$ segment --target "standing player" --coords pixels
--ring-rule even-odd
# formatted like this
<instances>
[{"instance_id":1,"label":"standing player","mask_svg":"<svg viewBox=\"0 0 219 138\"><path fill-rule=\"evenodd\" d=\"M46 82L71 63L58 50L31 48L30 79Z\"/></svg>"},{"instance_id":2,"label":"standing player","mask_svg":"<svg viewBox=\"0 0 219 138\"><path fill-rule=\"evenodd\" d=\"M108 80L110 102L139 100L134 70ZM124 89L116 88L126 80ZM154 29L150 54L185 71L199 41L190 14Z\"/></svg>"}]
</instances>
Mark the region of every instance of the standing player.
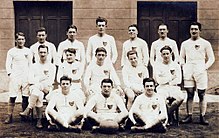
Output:
<instances>
[{"instance_id":1,"label":"standing player","mask_svg":"<svg viewBox=\"0 0 219 138\"><path fill-rule=\"evenodd\" d=\"M30 95L28 107L26 108L24 112L20 113L21 116L24 117L28 116L33 108L36 107L37 119L38 117L36 127L38 128L42 128L42 121L41 123L42 115L43 101L44 95L45 95L52 91L53 87L53 83L55 78L55 65L49 62L47 62L48 51L48 47L44 46L45 45L40 45L38 48L38 52L40 59L41 60L37 63L35 63L30 67L29 76L30 91Z\"/></svg>"},{"instance_id":2,"label":"standing player","mask_svg":"<svg viewBox=\"0 0 219 138\"><path fill-rule=\"evenodd\" d=\"M122 69L123 83L124 81L125 89L125 93L128 99L127 106L127 108L129 111L131 107L135 97L141 94L142 94L144 89L142 84L143 78L149 77L148 71L146 67L143 65L138 63L138 55L136 51L134 50L130 50L132 51L128 51L127 56L130 63L131 64L126 64Z\"/></svg>"},{"instance_id":3,"label":"standing player","mask_svg":"<svg viewBox=\"0 0 219 138\"><path fill-rule=\"evenodd\" d=\"M74 48L76 51L76 55L75 59L80 62L84 65L85 65L85 49L83 43L77 40L76 38L78 29L77 28L75 25L72 25L68 26L66 31L67 39L61 42L58 47L58 58L59 64L63 61L65 61L67 57L66 58L65 50L69 48Z\"/></svg>"},{"instance_id":4,"label":"standing player","mask_svg":"<svg viewBox=\"0 0 219 138\"><path fill-rule=\"evenodd\" d=\"M43 27L41 27L36 31L37 35L38 42L37 42L34 44L30 46L30 50L31 50L33 54L33 58L36 63L37 63L41 60L40 59L38 52L38 48L40 45L44 45L48 47L49 52L48 53L47 62L51 62L51 64L53 60L53 64L58 65L57 61L57 57L56 48L54 44L50 42L46 41L47 36L47 32L45 28Z\"/></svg>"},{"instance_id":5,"label":"standing player","mask_svg":"<svg viewBox=\"0 0 219 138\"><path fill-rule=\"evenodd\" d=\"M176 42L175 41L175 40L169 38L167 35L169 31L168 30L168 26L165 24L160 24L158 27L158 29L159 39L153 42L151 46L150 57L150 62L152 66L153 67L156 61L161 62L162 62L162 59L160 51L161 48L167 45L168 46L172 49L174 57L175 57L175 60L173 61L179 62L179 53Z\"/></svg>"},{"instance_id":6,"label":"standing player","mask_svg":"<svg viewBox=\"0 0 219 138\"><path fill-rule=\"evenodd\" d=\"M123 44L123 48L121 61L121 65L122 67L127 64L129 64L127 56L127 52L131 50L133 50L137 51L138 55L139 64L141 64L145 66L146 68L148 65L149 59L148 46L147 42L142 39L138 37L137 38L138 32L138 28L136 24L133 24L128 27L128 31L130 39L124 42Z\"/></svg>"},{"instance_id":7,"label":"standing player","mask_svg":"<svg viewBox=\"0 0 219 138\"><path fill-rule=\"evenodd\" d=\"M192 105L193 103L194 93L197 87L198 97L199 97L200 119L200 124L204 125L208 125L209 124L205 119L204 115L205 116L207 105L207 103L205 99L205 93L208 83L207 69L214 63L215 59L211 44L206 40L200 37L201 29L201 24L197 22L193 22L190 26L190 30L191 38L183 42L181 46L180 56L181 60L181 64L183 68L184 82L184 86L187 92L187 100L186 104L187 110L187 117L181 121L183 122L181 123L191 123L192 121L193 106Z\"/></svg>"},{"instance_id":8,"label":"standing player","mask_svg":"<svg viewBox=\"0 0 219 138\"><path fill-rule=\"evenodd\" d=\"M10 90L9 97L10 97L8 105L8 116L4 123L8 124L12 122L12 116L15 104L15 101L19 91L20 92L22 93L22 109L25 110L28 104L29 91L28 76L29 66L31 65L32 61L31 62L32 57L31 52L29 48L24 47L25 43L25 36L22 32L18 32L15 37L16 41L16 46L10 49L7 54L6 63L6 69L7 73L10 78L9 87L9 92Z\"/></svg>"},{"instance_id":9,"label":"standing player","mask_svg":"<svg viewBox=\"0 0 219 138\"><path fill-rule=\"evenodd\" d=\"M109 62L112 62L114 65L116 61L118 56L116 45L114 37L105 33L107 26L107 19L106 19L102 17L98 17L96 20L96 26L98 30L98 33L94 35L89 38L87 47L86 56L87 62L88 64L91 63L92 60L95 59L95 52L98 47L104 47L106 49L107 53L108 54L106 59L108 63Z\"/></svg>"}]
</instances>

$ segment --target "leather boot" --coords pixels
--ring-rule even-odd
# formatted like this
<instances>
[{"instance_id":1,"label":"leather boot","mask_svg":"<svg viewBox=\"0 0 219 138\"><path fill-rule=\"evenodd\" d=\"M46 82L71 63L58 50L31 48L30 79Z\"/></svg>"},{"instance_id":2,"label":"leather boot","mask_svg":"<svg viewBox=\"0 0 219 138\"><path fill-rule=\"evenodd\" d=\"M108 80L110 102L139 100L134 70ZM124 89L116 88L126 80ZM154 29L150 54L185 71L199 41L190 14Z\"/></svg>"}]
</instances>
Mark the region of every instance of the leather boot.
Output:
<instances>
[{"instance_id":1,"label":"leather boot","mask_svg":"<svg viewBox=\"0 0 219 138\"><path fill-rule=\"evenodd\" d=\"M204 116L200 115L200 124L203 125L209 125L209 122L206 120Z\"/></svg>"},{"instance_id":2,"label":"leather boot","mask_svg":"<svg viewBox=\"0 0 219 138\"><path fill-rule=\"evenodd\" d=\"M41 120L42 122L42 107L36 107L37 119L37 121L36 128L40 129L44 127L43 126Z\"/></svg>"},{"instance_id":3,"label":"leather boot","mask_svg":"<svg viewBox=\"0 0 219 138\"><path fill-rule=\"evenodd\" d=\"M28 117L32 110L32 109L28 107L28 108L25 109L23 113L22 111L20 114L20 116L25 118Z\"/></svg>"},{"instance_id":4,"label":"leather boot","mask_svg":"<svg viewBox=\"0 0 219 138\"><path fill-rule=\"evenodd\" d=\"M180 122L186 124L188 123L192 123L192 115L187 115L189 116L185 116L187 117Z\"/></svg>"},{"instance_id":5,"label":"leather boot","mask_svg":"<svg viewBox=\"0 0 219 138\"><path fill-rule=\"evenodd\" d=\"M13 120L12 115L13 114L8 114L6 120L5 119L4 124L8 124L12 123Z\"/></svg>"},{"instance_id":6,"label":"leather boot","mask_svg":"<svg viewBox=\"0 0 219 138\"><path fill-rule=\"evenodd\" d=\"M12 123L13 119L13 116L12 116L15 104L16 97L10 97L8 105L8 115L5 121L4 122L5 124L9 124Z\"/></svg>"}]
</instances>

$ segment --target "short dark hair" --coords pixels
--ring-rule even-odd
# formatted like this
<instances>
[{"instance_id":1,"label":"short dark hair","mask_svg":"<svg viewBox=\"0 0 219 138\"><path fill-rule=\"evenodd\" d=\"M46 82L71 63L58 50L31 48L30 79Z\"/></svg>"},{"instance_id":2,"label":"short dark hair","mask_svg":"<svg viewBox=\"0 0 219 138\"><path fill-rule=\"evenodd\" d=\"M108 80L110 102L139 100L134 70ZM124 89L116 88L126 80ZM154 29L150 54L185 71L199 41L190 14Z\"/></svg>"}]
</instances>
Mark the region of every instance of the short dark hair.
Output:
<instances>
[{"instance_id":1,"label":"short dark hair","mask_svg":"<svg viewBox=\"0 0 219 138\"><path fill-rule=\"evenodd\" d=\"M70 28L71 28L76 30L77 32L77 26L76 26L72 24L73 25L69 25L66 30L67 33Z\"/></svg>"},{"instance_id":2,"label":"short dark hair","mask_svg":"<svg viewBox=\"0 0 219 138\"><path fill-rule=\"evenodd\" d=\"M158 30L160 26L166 26L168 30L168 25L166 23L162 23L158 25Z\"/></svg>"},{"instance_id":3,"label":"short dark hair","mask_svg":"<svg viewBox=\"0 0 219 138\"><path fill-rule=\"evenodd\" d=\"M190 25L191 28L191 25L197 25L200 31L201 31L202 27L201 23L197 22L192 22Z\"/></svg>"},{"instance_id":4,"label":"short dark hair","mask_svg":"<svg viewBox=\"0 0 219 138\"><path fill-rule=\"evenodd\" d=\"M130 27L135 27L138 31L138 27L137 24L132 24L128 26L128 30Z\"/></svg>"},{"instance_id":5,"label":"short dark hair","mask_svg":"<svg viewBox=\"0 0 219 138\"><path fill-rule=\"evenodd\" d=\"M136 54L137 58L138 56L137 51L135 50L131 50L127 52L127 57L129 58L130 55L132 55Z\"/></svg>"},{"instance_id":6,"label":"short dark hair","mask_svg":"<svg viewBox=\"0 0 219 138\"><path fill-rule=\"evenodd\" d=\"M72 80L70 77L66 76L62 76L60 79L60 85L63 80L67 80L70 81L71 84Z\"/></svg>"},{"instance_id":7,"label":"short dark hair","mask_svg":"<svg viewBox=\"0 0 219 138\"><path fill-rule=\"evenodd\" d=\"M145 88L145 83L148 82L153 82L153 83L155 87L155 80L152 78L144 78L143 81L143 85Z\"/></svg>"},{"instance_id":8,"label":"short dark hair","mask_svg":"<svg viewBox=\"0 0 219 138\"><path fill-rule=\"evenodd\" d=\"M48 46L44 45L39 45L38 50L39 52L40 48L46 48L48 53L49 50L48 49Z\"/></svg>"},{"instance_id":9,"label":"short dark hair","mask_svg":"<svg viewBox=\"0 0 219 138\"><path fill-rule=\"evenodd\" d=\"M102 87L103 83L111 83L111 86L113 86L113 81L109 78L105 79L104 78L101 82L101 85Z\"/></svg>"},{"instance_id":10,"label":"short dark hair","mask_svg":"<svg viewBox=\"0 0 219 138\"><path fill-rule=\"evenodd\" d=\"M161 54L163 50L169 50L171 54L172 52L172 50L170 46L166 45L160 49Z\"/></svg>"},{"instance_id":11,"label":"short dark hair","mask_svg":"<svg viewBox=\"0 0 219 138\"><path fill-rule=\"evenodd\" d=\"M45 27L41 27L37 29L36 32L36 33L41 32L45 32L47 34L46 28Z\"/></svg>"},{"instance_id":12,"label":"short dark hair","mask_svg":"<svg viewBox=\"0 0 219 138\"><path fill-rule=\"evenodd\" d=\"M70 53L74 53L72 54L76 55L76 50L73 48L69 48L65 50L65 53L69 52Z\"/></svg>"},{"instance_id":13,"label":"short dark hair","mask_svg":"<svg viewBox=\"0 0 219 138\"><path fill-rule=\"evenodd\" d=\"M103 47L99 47L95 50L95 54L96 56L98 52L105 52L103 53L107 54L107 52L105 48Z\"/></svg>"},{"instance_id":14,"label":"short dark hair","mask_svg":"<svg viewBox=\"0 0 219 138\"><path fill-rule=\"evenodd\" d=\"M98 22L105 22L107 26L107 22L108 22L106 18L102 17L101 18L100 16L96 18L96 24L97 26Z\"/></svg>"},{"instance_id":15,"label":"short dark hair","mask_svg":"<svg viewBox=\"0 0 219 138\"><path fill-rule=\"evenodd\" d=\"M25 34L23 32L19 32L15 34L15 39L19 38L17 37L19 36L21 36L25 37Z\"/></svg>"}]
</instances>

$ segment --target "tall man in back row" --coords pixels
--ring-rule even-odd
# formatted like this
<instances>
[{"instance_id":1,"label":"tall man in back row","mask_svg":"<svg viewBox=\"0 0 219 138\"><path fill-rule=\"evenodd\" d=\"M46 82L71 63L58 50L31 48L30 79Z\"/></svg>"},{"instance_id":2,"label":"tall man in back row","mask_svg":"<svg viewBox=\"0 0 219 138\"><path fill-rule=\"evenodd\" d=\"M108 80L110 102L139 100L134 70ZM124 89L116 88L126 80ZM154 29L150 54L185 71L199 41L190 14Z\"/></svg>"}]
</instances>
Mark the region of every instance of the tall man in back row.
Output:
<instances>
[{"instance_id":1,"label":"tall man in back row","mask_svg":"<svg viewBox=\"0 0 219 138\"><path fill-rule=\"evenodd\" d=\"M184 86L187 92L187 100L186 104L187 110L187 117L181 121L183 122L181 123L191 123L192 121L193 106L192 105L193 103L194 93L197 87L198 96L199 98L200 114L200 124L204 125L208 125L209 124L204 118L207 106L207 103L205 99L205 90L206 92L208 82L207 69L214 63L215 59L213 51L210 43L206 40L200 37L201 29L201 24L197 22L193 22L190 26L190 30L191 38L183 42L181 46L180 56L181 60L181 64L183 68L184 82Z\"/></svg>"}]
</instances>

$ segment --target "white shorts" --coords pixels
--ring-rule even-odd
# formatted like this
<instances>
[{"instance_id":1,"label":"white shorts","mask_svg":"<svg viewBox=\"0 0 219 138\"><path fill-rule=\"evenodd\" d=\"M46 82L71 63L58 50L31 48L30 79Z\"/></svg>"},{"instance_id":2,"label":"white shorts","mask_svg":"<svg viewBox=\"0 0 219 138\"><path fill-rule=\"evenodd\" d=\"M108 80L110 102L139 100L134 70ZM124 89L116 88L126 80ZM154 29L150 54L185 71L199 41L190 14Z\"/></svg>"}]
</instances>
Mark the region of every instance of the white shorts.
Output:
<instances>
[{"instance_id":1,"label":"white shorts","mask_svg":"<svg viewBox=\"0 0 219 138\"><path fill-rule=\"evenodd\" d=\"M97 113L97 115L101 117L102 118L104 119L102 120L115 120L115 119L118 114L119 113Z\"/></svg>"},{"instance_id":2,"label":"white shorts","mask_svg":"<svg viewBox=\"0 0 219 138\"><path fill-rule=\"evenodd\" d=\"M184 95L180 89L180 87L176 86L164 85L166 86L158 86L157 89L157 93L159 94L166 99L169 97L172 97L176 99L177 100L182 100L184 99Z\"/></svg>"},{"instance_id":3,"label":"white shorts","mask_svg":"<svg viewBox=\"0 0 219 138\"><path fill-rule=\"evenodd\" d=\"M21 92L22 96L29 96L29 85L27 81L25 81L21 78L22 79L17 80L19 79L10 79L9 86L9 97L16 97L18 96L18 92Z\"/></svg>"},{"instance_id":4,"label":"white shorts","mask_svg":"<svg viewBox=\"0 0 219 138\"><path fill-rule=\"evenodd\" d=\"M183 73L184 87L197 87L197 89L206 89L208 84L208 81L207 70L205 70L205 66L201 64L200 65L198 64L185 64L183 67Z\"/></svg>"}]
</instances>

